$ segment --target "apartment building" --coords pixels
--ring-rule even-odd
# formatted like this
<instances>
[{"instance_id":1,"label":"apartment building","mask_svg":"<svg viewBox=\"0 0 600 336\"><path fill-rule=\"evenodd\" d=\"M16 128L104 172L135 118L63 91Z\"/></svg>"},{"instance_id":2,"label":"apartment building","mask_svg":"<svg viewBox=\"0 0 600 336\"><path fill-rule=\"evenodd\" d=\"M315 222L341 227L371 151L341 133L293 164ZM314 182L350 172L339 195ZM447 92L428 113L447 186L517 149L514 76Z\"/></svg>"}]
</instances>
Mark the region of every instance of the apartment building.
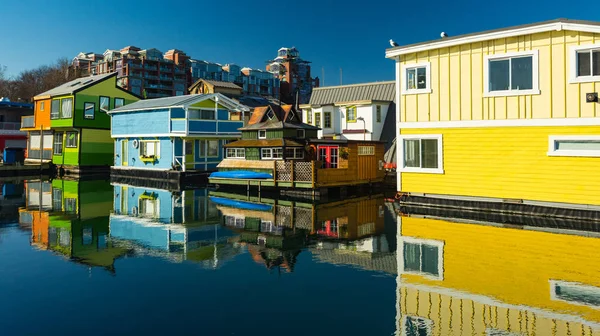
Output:
<instances>
[{"instance_id":1,"label":"apartment building","mask_svg":"<svg viewBox=\"0 0 600 336\"><path fill-rule=\"evenodd\" d=\"M300 104L308 104L313 88L319 86L319 77L311 78L311 71L310 62L300 58L299 52L295 47L289 48L283 47L278 50L278 54L276 58L269 61L266 70L274 75L274 77L280 81L281 99L287 103Z\"/></svg>"}]
</instances>

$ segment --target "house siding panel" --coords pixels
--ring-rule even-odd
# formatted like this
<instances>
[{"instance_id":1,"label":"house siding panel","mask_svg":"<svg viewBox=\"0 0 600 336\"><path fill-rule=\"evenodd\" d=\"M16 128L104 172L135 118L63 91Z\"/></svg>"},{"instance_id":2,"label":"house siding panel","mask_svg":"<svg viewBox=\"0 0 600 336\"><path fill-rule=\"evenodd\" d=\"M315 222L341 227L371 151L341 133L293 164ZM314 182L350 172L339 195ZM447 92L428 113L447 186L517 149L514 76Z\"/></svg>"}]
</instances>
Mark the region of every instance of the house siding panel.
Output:
<instances>
[{"instance_id":1,"label":"house siding panel","mask_svg":"<svg viewBox=\"0 0 600 336\"><path fill-rule=\"evenodd\" d=\"M171 169L173 154L173 145L169 137L131 137L127 139L127 154L128 158L127 163L127 167L132 168L145 169L143 168L164 169L166 170ZM140 148L139 142L146 140L160 141L159 156L155 162L145 162L141 161ZM122 159L122 144L125 139L121 138L115 140L115 156L114 165L118 167L123 166ZM138 140L138 148L133 147L133 140Z\"/></svg>"},{"instance_id":2,"label":"house siding panel","mask_svg":"<svg viewBox=\"0 0 600 336\"><path fill-rule=\"evenodd\" d=\"M406 192L436 194L520 199L539 201L600 205L600 181L597 177L597 173L600 169L600 159L592 157L559 157L547 155L549 135L600 135L600 127L595 126L581 127L498 127L475 128L421 129L403 129L400 134L442 134L443 148L443 164L444 174L410 173L405 172L401 174L402 190Z\"/></svg>"},{"instance_id":3,"label":"house siding panel","mask_svg":"<svg viewBox=\"0 0 600 336\"><path fill-rule=\"evenodd\" d=\"M110 130L83 129L80 134L81 154L80 165L84 166L91 165L104 165L109 166L113 164L114 160L114 155L113 151L114 147L113 141L110 136Z\"/></svg>"},{"instance_id":4,"label":"house siding panel","mask_svg":"<svg viewBox=\"0 0 600 336\"><path fill-rule=\"evenodd\" d=\"M146 134L150 133L159 134L165 134L169 133L170 124L169 113L169 109L163 109L159 110L138 112L134 112L116 113L112 115L112 136L127 136L139 134Z\"/></svg>"}]
</instances>

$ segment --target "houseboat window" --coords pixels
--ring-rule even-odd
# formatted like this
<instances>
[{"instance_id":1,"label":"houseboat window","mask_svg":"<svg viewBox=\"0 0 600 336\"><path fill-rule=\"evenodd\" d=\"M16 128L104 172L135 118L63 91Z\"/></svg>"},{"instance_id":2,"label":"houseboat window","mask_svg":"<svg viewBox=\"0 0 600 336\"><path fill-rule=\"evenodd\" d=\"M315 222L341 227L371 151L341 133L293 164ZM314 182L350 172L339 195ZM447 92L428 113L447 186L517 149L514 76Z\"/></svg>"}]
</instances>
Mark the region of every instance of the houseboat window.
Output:
<instances>
[{"instance_id":1,"label":"houseboat window","mask_svg":"<svg viewBox=\"0 0 600 336\"><path fill-rule=\"evenodd\" d=\"M114 98L114 108L118 108L124 106L124 99L122 98Z\"/></svg>"},{"instance_id":2,"label":"houseboat window","mask_svg":"<svg viewBox=\"0 0 600 336\"><path fill-rule=\"evenodd\" d=\"M600 288L573 282L557 281L551 281L551 298L554 300L562 301L577 305L589 306L595 308L600 308Z\"/></svg>"},{"instance_id":3,"label":"houseboat window","mask_svg":"<svg viewBox=\"0 0 600 336\"><path fill-rule=\"evenodd\" d=\"M403 255L402 258L402 268L399 270L403 273L415 273L433 277L439 279L443 277L443 243L436 241L429 241L408 237L404 237L401 242Z\"/></svg>"},{"instance_id":4,"label":"houseboat window","mask_svg":"<svg viewBox=\"0 0 600 336\"><path fill-rule=\"evenodd\" d=\"M338 168L338 158L339 146L319 146L318 151L319 161L321 162L322 168Z\"/></svg>"},{"instance_id":5,"label":"houseboat window","mask_svg":"<svg viewBox=\"0 0 600 336\"><path fill-rule=\"evenodd\" d=\"M208 151L207 156L210 157L218 157L219 149L219 141L217 140L208 140Z\"/></svg>"},{"instance_id":6,"label":"houseboat window","mask_svg":"<svg viewBox=\"0 0 600 336\"><path fill-rule=\"evenodd\" d=\"M50 115L51 119L58 119L60 116L60 100L58 99L54 99L56 100L52 100L51 107L51 113Z\"/></svg>"},{"instance_id":7,"label":"houseboat window","mask_svg":"<svg viewBox=\"0 0 600 336\"><path fill-rule=\"evenodd\" d=\"M77 148L78 140L77 142L78 133L76 132L66 132L66 142L65 146L68 148Z\"/></svg>"},{"instance_id":8,"label":"houseboat window","mask_svg":"<svg viewBox=\"0 0 600 336\"><path fill-rule=\"evenodd\" d=\"M403 154L403 163L402 170L408 172L419 172L442 173L442 150L441 135L431 135L425 136L421 135L419 136L403 136L402 148Z\"/></svg>"},{"instance_id":9,"label":"houseboat window","mask_svg":"<svg viewBox=\"0 0 600 336\"><path fill-rule=\"evenodd\" d=\"M273 157L272 149L270 148L261 148L261 159L272 159Z\"/></svg>"},{"instance_id":10,"label":"houseboat window","mask_svg":"<svg viewBox=\"0 0 600 336\"><path fill-rule=\"evenodd\" d=\"M572 64L572 81L577 82L585 82L600 81L600 45L597 44L592 46L578 46L573 48L574 52Z\"/></svg>"},{"instance_id":11,"label":"houseboat window","mask_svg":"<svg viewBox=\"0 0 600 336\"><path fill-rule=\"evenodd\" d=\"M61 100L61 118L70 118L72 117L73 105L73 98L66 98Z\"/></svg>"},{"instance_id":12,"label":"houseboat window","mask_svg":"<svg viewBox=\"0 0 600 336\"><path fill-rule=\"evenodd\" d=\"M285 152L285 158L288 159L303 159L304 157L304 152L303 148L287 148Z\"/></svg>"},{"instance_id":13,"label":"houseboat window","mask_svg":"<svg viewBox=\"0 0 600 336\"><path fill-rule=\"evenodd\" d=\"M158 213L160 206L159 199L158 199L142 198L144 199L139 199L139 214L144 217L157 218L158 218Z\"/></svg>"},{"instance_id":14,"label":"houseboat window","mask_svg":"<svg viewBox=\"0 0 600 336\"><path fill-rule=\"evenodd\" d=\"M41 101L39 107L40 105L40 111L44 111L45 106L45 102L43 101Z\"/></svg>"},{"instance_id":15,"label":"houseboat window","mask_svg":"<svg viewBox=\"0 0 600 336\"><path fill-rule=\"evenodd\" d=\"M215 111L213 110L201 110L200 119L207 120L215 120Z\"/></svg>"},{"instance_id":16,"label":"houseboat window","mask_svg":"<svg viewBox=\"0 0 600 336\"><path fill-rule=\"evenodd\" d=\"M373 146L358 146L358 155L375 155L375 147Z\"/></svg>"},{"instance_id":17,"label":"houseboat window","mask_svg":"<svg viewBox=\"0 0 600 336\"><path fill-rule=\"evenodd\" d=\"M57 188L53 188L52 197L53 207L53 211L62 211L62 200L63 202L62 195L62 190Z\"/></svg>"},{"instance_id":18,"label":"houseboat window","mask_svg":"<svg viewBox=\"0 0 600 336\"><path fill-rule=\"evenodd\" d=\"M297 131L297 137L302 139L305 138L305 130L301 129L300 129L298 130Z\"/></svg>"},{"instance_id":19,"label":"houseboat window","mask_svg":"<svg viewBox=\"0 0 600 336\"><path fill-rule=\"evenodd\" d=\"M404 94L412 94L427 93L431 92L430 87L430 65L429 61L424 63L412 64L406 66L404 70L405 79L404 80L402 89Z\"/></svg>"},{"instance_id":20,"label":"houseboat window","mask_svg":"<svg viewBox=\"0 0 600 336\"><path fill-rule=\"evenodd\" d=\"M261 139L266 139L266 130L259 130L258 133L258 138Z\"/></svg>"},{"instance_id":21,"label":"houseboat window","mask_svg":"<svg viewBox=\"0 0 600 336\"><path fill-rule=\"evenodd\" d=\"M315 115L315 126L320 128L321 126L321 114L320 112L316 112Z\"/></svg>"},{"instance_id":22,"label":"houseboat window","mask_svg":"<svg viewBox=\"0 0 600 336\"><path fill-rule=\"evenodd\" d=\"M356 122L357 114L357 110L356 106L351 106L353 107L347 107L346 110L346 121L349 122Z\"/></svg>"},{"instance_id":23,"label":"houseboat window","mask_svg":"<svg viewBox=\"0 0 600 336\"><path fill-rule=\"evenodd\" d=\"M107 112L109 109L110 98L105 96L100 96L99 101L99 110L102 111Z\"/></svg>"},{"instance_id":24,"label":"houseboat window","mask_svg":"<svg viewBox=\"0 0 600 336\"><path fill-rule=\"evenodd\" d=\"M160 145L158 141L141 141L140 144L140 156L147 158L158 157L159 157Z\"/></svg>"},{"instance_id":25,"label":"houseboat window","mask_svg":"<svg viewBox=\"0 0 600 336\"><path fill-rule=\"evenodd\" d=\"M331 122L331 112L324 112L324 128L330 128L332 127Z\"/></svg>"},{"instance_id":26,"label":"houseboat window","mask_svg":"<svg viewBox=\"0 0 600 336\"><path fill-rule=\"evenodd\" d=\"M84 105L84 118L87 119L94 119L95 115L95 103L86 102Z\"/></svg>"},{"instance_id":27,"label":"houseboat window","mask_svg":"<svg viewBox=\"0 0 600 336\"><path fill-rule=\"evenodd\" d=\"M274 110L269 110L269 112L267 114L268 119L271 120L273 119L275 115L273 111Z\"/></svg>"},{"instance_id":28,"label":"houseboat window","mask_svg":"<svg viewBox=\"0 0 600 336\"><path fill-rule=\"evenodd\" d=\"M193 141L190 140L186 140L185 143L185 154L188 155L192 155L193 153Z\"/></svg>"},{"instance_id":29,"label":"houseboat window","mask_svg":"<svg viewBox=\"0 0 600 336\"><path fill-rule=\"evenodd\" d=\"M549 139L549 147L548 156L564 156L587 157L600 157L600 136L596 136L592 135L588 136L582 135L577 136L551 136Z\"/></svg>"},{"instance_id":30,"label":"houseboat window","mask_svg":"<svg viewBox=\"0 0 600 336\"><path fill-rule=\"evenodd\" d=\"M283 158L283 149L281 148L273 148L272 151L274 160L275 159L279 159Z\"/></svg>"},{"instance_id":31,"label":"houseboat window","mask_svg":"<svg viewBox=\"0 0 600 336\"><path fill-rule=\"evenodd\" d=\"M227 148L227 158L245 158L245 149L243 148Z\"/></svg>"},{"instance_id":32,"label":"houseboat window","mask_svg":"<svg viewBox=\"0 0 600 336\"><path fill-rule=\"evenodd\" d=\"M312 109L307 109L306 112L307 117L306 118L306 123L311 124L312 124Z\"/></svg>"},{"instance_id":33,"label":"houseboat window","mask_svg":"<svg viewBox=\"0 0 600 336\"><path fill-rule=\"evenodd\" d=\"M492 96L518 94L531 94L538 93L537 74L537 52L527 52L523 53L513 54L508 56L504 55L498 55L486 56L486 62L487 70L485 74L487 77L485 93Z\"/></svg>"},{"instance_id":34,"label":"houseboat window","mask_svg":"<svg viewBox=\"0 0 600 336\"><path fill-rule=\"evenodd\" d=\"M381 114L381 107L382 106L378 105L376 107L376 122L381 122L382 117Z\"/></svg>"},{"instance_id":35,"label":"houseboat window","mask_svg":"<svg viewBox=\"0 0 600 336\"><path fill-rule=\"evenodd\" d=\"M54 135L53 151L54 155L62 155L63 149L63 139L64 133L62 132L56 132Z\"/></svg>"}]
</instances>

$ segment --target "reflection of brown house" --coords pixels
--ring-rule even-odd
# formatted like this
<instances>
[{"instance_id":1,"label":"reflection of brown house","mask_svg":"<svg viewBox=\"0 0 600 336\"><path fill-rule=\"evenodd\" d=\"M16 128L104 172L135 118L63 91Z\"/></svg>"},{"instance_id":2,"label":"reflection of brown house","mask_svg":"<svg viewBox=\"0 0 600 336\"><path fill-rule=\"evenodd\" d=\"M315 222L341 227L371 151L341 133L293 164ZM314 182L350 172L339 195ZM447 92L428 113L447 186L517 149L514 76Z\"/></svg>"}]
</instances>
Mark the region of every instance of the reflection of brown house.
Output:
<instances>
[{"instance_id":1,"label":"reflection of brown house","mask_svg":"<svg viewBox=\"0 0 600 336\"><path fill-rule=\"evenodd\" d=\"M215 81L216 80L198 79L188 90L190 94L205 94L220 93L226 96L231 97L238 97L242 95L243 89L239 86L231 82Z\"/></svg>"}]
</instances>

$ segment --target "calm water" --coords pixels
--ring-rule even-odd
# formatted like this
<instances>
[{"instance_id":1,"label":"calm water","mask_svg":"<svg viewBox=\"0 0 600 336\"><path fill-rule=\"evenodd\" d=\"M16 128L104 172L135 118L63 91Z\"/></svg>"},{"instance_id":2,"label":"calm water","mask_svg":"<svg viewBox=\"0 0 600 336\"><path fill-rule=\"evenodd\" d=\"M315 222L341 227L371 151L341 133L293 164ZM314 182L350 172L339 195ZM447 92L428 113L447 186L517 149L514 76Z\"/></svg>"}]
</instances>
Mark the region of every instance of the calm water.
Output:
<instances>
[{"instance_id":1,"label":"calm water","mask_svg":"<svg viewBox=\"0 0 600 336\"><path fill-rule=\"evenodd\" d=\"M442 214L403 210L412 214L397 217L393 206L379 194L317 204L264 197L246 202L244 196L203 189L179 192L91 180L87 181L57 180L4 184L0 212L0 294L0 335L74 334L101 335L161 334L253 335L600 335L600 238L596 237L594 224L533 219L502 219L518 225L509 226L455 218L441 218Z\"/></svg>"}]
</instances>

